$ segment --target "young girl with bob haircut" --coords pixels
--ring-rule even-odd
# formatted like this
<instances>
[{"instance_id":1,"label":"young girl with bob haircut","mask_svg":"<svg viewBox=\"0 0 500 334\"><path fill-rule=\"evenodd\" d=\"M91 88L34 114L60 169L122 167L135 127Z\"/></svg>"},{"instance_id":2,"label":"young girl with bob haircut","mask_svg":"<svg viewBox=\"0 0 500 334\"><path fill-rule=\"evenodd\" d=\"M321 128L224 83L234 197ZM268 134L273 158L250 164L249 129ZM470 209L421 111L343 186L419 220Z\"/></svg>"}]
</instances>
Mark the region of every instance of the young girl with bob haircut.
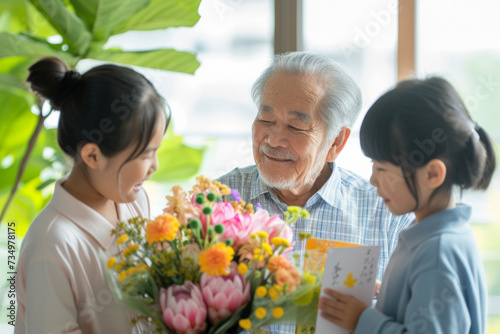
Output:
<instances>
[{"instance_id":1,"label":"young girl with bob haircut","mask_svg":"<svg viewBox=\"0 0 500 334\"><path fill-rule=\"evenodd\" d=\"M457 93L448 82L440 78L435 77L424 80L410 80L402 82L378 99L368 111L362 123L360 135L362 151L373 160L373 172L371 181L391 212L398 215L414 212L416 220L400 234L398 244L385 271L376 307L371 308L355 298L330 289L324 290L330 297L321 298L320 303L321 316L346 329L358 333L470 333L477 334L485 332L487 310L486 305L487 293L484 270L472 230L468 223L471 215L471 207L463 204L456 204L453 195L455 187L461 191L471 189L483 190L488 187L496 164L492 142L486 132L472 120L464 104Z\"/></svg>"},{"instance_id":2,"label":"young girl with bob haircut","mask_svg":"<svg viewBox=\"0 0 500 334\"><path fill-rule=\"evenodd\" d=\"M93 68L82 75L70 69L58 58L45 58L30 66L27 80L36 94L48 100L53 108L60 111L58 130L58 142L61 148L74 162L71 173L57 182L51 200L30 225L21 247L17 270L17 295L18 305L15 333L133 333L131 322L133 314L124 307L115 303L107 283L105 274L106 264L102 260L118 254L117 240L110 232L118 223L134 216L149 218L149 203L142 185L158 168L157 152L170 119L170 112L153 86L144 76L131 69L114 65L104 65Z\"/></svg>"}]
</instances>

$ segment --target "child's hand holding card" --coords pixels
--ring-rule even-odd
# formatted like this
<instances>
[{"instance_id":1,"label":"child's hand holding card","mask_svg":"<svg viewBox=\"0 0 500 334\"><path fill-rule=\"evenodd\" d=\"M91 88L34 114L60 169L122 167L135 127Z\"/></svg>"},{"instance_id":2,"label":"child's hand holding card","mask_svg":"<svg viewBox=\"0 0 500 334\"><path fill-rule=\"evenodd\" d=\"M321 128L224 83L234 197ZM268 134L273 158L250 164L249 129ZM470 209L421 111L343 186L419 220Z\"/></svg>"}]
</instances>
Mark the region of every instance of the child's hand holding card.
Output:
<instances>
[{"instance_id":1,"label":"child's hand holding card","mask_svg":"<svg viewBox=\"0 0 500 334\"><path fill-rule=\"evenodd\" d=\"M362 247L331 248L327 250L327 255L321 290L321 297L333 299L337 299L337 303L327 303L338 310L330 309L331 314L334 316L336 312L342 312L347 305L351 308L363 310L366 306L371 304L375 287L380 246L365 246ZM319 315L317 318L315 333L319 334L346 334L350 332L336 325L332 322ZM342 319L349 323L353 319ZM348 296L354 296L358 301ZM324 290L328 289L328 295Z\"/></svg>"}]
</instances>

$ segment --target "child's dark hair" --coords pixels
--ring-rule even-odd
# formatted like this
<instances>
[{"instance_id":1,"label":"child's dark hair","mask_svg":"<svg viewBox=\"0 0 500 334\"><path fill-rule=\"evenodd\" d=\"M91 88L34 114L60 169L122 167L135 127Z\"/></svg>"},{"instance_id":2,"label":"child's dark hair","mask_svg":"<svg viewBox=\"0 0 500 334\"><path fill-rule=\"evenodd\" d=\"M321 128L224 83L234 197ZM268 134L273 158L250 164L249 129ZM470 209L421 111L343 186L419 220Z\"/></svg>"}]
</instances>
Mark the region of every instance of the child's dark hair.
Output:
<instances>
[{"instance_id":1,"label":"child's dark hair","mask_svg":"<svg viewBox=\"0 0 500 334\"><path fill-rule=\"evenodd\" d=\"M75 71L70 70L62 60L54 57L48 57L38 61L29 68L29 75L27 79L31 86L32 90L50 101L52 107L56 110L60 110L60 116L58 128L58 142L62 150L74 159L78 158L78 153L82 146L88 143L94 143L98 145L102 153L107 157L111 157L127 148L130 144L135 143L136 147L127 161L134 159L145 150L153 135L155 127L162 112L166 118L165 131L170 121L170 111L164 102L151 83L144 76L129 68L109 64L94 67L82 75Z\"/></svg>"},{"instance_id":2,"label":"child's dark hair","mask_svg":"<svg viewBox=\"0 0 500 334\"><path fill-rule=\"evenodd\" d=\"M453 185L457 185L462 189L486 189L490 183L496 164L495 154L492 142L487 133L476 123L471 118L463 102L453 87L444 79L436 77L423 80L411 80L403 81L379 98L368 111L361 126L360 135L361 147L365 155L377 161L389 162L402 168L408 188L419 205L414 172L416 168L423 166L433 159L440 159L445 163L447 170L445 181L432 195L442 192L450 194Z\"/></svg>"}]
</instances>

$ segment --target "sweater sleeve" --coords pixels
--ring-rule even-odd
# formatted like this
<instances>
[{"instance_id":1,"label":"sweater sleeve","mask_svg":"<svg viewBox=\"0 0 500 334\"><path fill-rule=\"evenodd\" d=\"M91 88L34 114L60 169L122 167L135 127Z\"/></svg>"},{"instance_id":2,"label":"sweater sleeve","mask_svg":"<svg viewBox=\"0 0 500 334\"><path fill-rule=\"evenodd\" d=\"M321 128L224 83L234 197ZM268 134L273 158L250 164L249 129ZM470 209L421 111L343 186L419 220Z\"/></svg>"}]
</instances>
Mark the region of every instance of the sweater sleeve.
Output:
<instances>
[{"instance_id":1,"label":"sweater sleeve","mask_svg":"<svg viewBox=\"0 0 500 334\"><path fill-rule=\"evenodd\" d=\"M372 334L421 333L469 333L471 318L464 297L462 288L456 278L440 269L435 269L419 274L411 284L411 291L412 295L406 307L404 323L398 322L394 319L385 315L378 310L371 308L364 311L361 316L356 327L355 334L363 334L368 333Z\"/></svg>"}]
</instances>

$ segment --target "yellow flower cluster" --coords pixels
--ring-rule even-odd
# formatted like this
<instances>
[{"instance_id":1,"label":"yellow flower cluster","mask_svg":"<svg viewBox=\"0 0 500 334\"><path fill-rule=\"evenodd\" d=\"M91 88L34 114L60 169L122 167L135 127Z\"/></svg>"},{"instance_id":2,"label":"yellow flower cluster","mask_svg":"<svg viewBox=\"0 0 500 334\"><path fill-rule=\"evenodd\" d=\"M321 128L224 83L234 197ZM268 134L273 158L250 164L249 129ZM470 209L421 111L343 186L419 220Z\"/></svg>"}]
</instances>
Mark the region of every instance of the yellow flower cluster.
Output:
<instances>
[{"instance_id":1,"label":"yellow flower cluster","mask_svg":"<svg viewBox=\"0 0 500 334\"><path fill-rule=\"evenodd\" d=\"M292 215L297 215L302 217L300 218L308 218L310 217L309 212L305 209L300 208L302 207L296 206L289 206L287 211Z\"/></svg>"},{"instance_id":2,"label":"yellow flower cluster","mask_svg":"<svg viewBox=\"0 0 500 334\"><path fill-rule=\"evenodd\" d=\"M273 311L272 313L273 317L277 318L281 318L283 316L284 312L283 308L281 307L276 307Z\"/></svg>"},{"instance_id":3,"label":"yellow flower cluster","mask_svg":"<svg viewBox=\"0 0 500 334\"><path fill-rule=\"evenodd\" d=\"M123 243L127 240L128 240L128 236L129 235L126 234L122 235L118 238L116 242L118 246L119 245Z\"/></svg>"},{"instance_id":4,"label":"yellow flower cluster","mask_svg":"<svg viewBox=\"0 0 500 334\"><path fill-rule=\"evenodd\" d=\"M302 218L309 218L310 216L309 212L307 210L297 206L289 206L285 212L284 211L284 216L286 223L291 224Z\"/></svg>"},{"instance_id":5,"label":"yellow flower cluster","mask_svg":"<svg viewBox=\"0 0 500 334\"><path fill-rule=\"evenodd\" d=\"M272 255L273 253L272 248L269 244L264 242L262 245L262 249L269 255Z\"/></svg>"},{"instance_id":6,"label":"yellow flower cluster","mask_svg":"<svg viewBox=\"0 0 500 334\"><path fill-rule=\"evenodd\" d=\"M258 319L262 319L265 318L267 313L265 308L261 307L260 307L255 310L255 315Z\"/></svg>"},{"instance_id":7,"label":"yellow flower cluster","mask_svg":"<svg viewBox=\"0 0 500 334\"><path fill-rule=\"evenodd\" d=\"M259 261L264 261L264 257L262 253L262 250L259 248L258 248L254 250L254 258L258 260Z\"/></svg>"},{"instance_id":8,"label":"yellow flower cluster","mask_svg":"<svg viewBox=\"0 0 500 334\"><path fill-rule=\"evenodd\" d=\"M130 246L125 249L122 255L123 257L127 257L135 251L137 251L139 247L139 245L135 244Z\"/></svg>"},{"instance_id":9,"label":"yellow flower cluster","mask_svg":"<svg viewBox=\"0 0 500 334\"><path fill-rule=\"evenodd\" d=\"M301 231L299 233L299 241L303 241L309 239L312 235L312 233Z\"/></svg>"},{"instance_id":10,"label":"yellow flower cluster","mask_svg":"<svg viewBox=\"0 0 500 334\"><path fill-rule=\"evenodd\" d=\"M265 256L271 256L273 255L273 251L271 246L268 242L268 240L269 236L267 232L263 231L259 231L259 232L251 234L250 236L254 241L255 247L253 250L254 259L258 261L263 261L265 260Z\"/></svg>"},{"instance_id":11,"label":"yellow flower cluster","mask_svg":"<svg viewBox=\"0 0 500 334\"><path fill-rule=\"evenodd\" d=\"M135 274L150 270L148 269L150 268L146 265L142 263L141 263L137 265L138 266L128 268L128 269L121 272L118 277L119 282L121 282L126 278L129 276L135 275Z\"/></svg>"},{"instance_id":12,"label":"yellow flower cluster","mask_svg":"<svg viewBox=\"0 0 500 334\"><path fill-rule=\"evenodd\" d=\"M316 281L317 277L312 275L308 272L304 272L303 275L303 280L307 283L314 283Z\"/></svg>"},{"instance_id":13,"label":"yellow flower cluster","mask_svg":"<svg viewBox=\"0 0 500 334\"><path fill-rule=\"evenodd\" d=\"M276 285L269 289L269 295L271 299L275 301L278 300L281 295L283 295L282 287L278 285Z\"/></svg>"},{"instance_id":14,"label":"yellow flower cluster","mask_svg":"<svg viewBox=\"0 0 500 334\"><path fill-rule=\"evenodd\" d=\"M251 329L252 325L251 326L251 321L248 319L242 319L239 321L239 325L242 329L247 330Z\"/></svg>"},{"instance_id":15,"label":"yellow flower cluster","mask_svg":"<svg viewBox=\"0 0 500 334\"><path fill-rule=\"evenodd\" d=\"M246 330L250 330L252 328L252 324L249 318L246 319L243 319L239 320L239 325L242 329ZM257 319L262 319L266 317L267 316L267 312L265 308L261 307L260 307L255 310L255 315ZM272 312L272 316L275 318L280 318L284 315L284 311L282 307L275 307Z\"/></svg>"},{"instance_id":16,"label":"yellow flower cluster","mask_svg":"<svg viewBox=\"0 0 500 334\"><path fill-rule=\"evenodd\" d=\"M244 263L240 263L238 266L238 272L243 275L245 275L246 274L248 270L248 266Z\"/></svg>"},{"instance_id":17,"label":"yellow flower cluster","mask_svg":"<svg viewBox=\"0 0 500 334\"><path fill-rule=\"evenodd\" d=\"M279 237L274 237L271 241L272 244L276 246L281 246L290 247L290 243L287 239Z\"/></svg>"},{"instance_id":18,"label":"yellow flower cluster","mask_svg":"<svg viewBox=\"0 0 500 334\"><path fill-rule=\"evenodd\" d=\"M257 296L262 298L266 296L267 294L267 288L264 286L259 286L256 290L255 292Z\"/></svg>"},{"instance_id":19,"label":"yellow flower cluster","mask_svg":"<svg viewBox=\"0 0 500 334\"><path fill-rule=\"evenodd\" d=\"M110 269L114 266L116 262L116 258L114 257L112 257L108 260L107 265L108 269Z\"/></svg>"},{"instance_id":20,"label":"yellow flower cluster","mask_svg":"<svg viewBox=\"0 0 500 334\"><path fill-rule=\"evenodd\" d=\"M123 260L118 264L116 264L116 258L112 257L108 260L108 265L107 263L108 269L111 269L114 265L114 269L117 271L120 271L123 267L124 266L126 265L126 261L124 260Z\"/></svg>"},{"instance_id":21,"label":"yellow flower cluster","mask_svg":"<svg viewBox=\"0 0 500 334\"><path fill-rule=\"evenodd\" d=\"M263 231L259 231L255 234L260 237L264 240L266 241L267 240L269 236L267 232Z\"/></svg>"}]
</instances>

